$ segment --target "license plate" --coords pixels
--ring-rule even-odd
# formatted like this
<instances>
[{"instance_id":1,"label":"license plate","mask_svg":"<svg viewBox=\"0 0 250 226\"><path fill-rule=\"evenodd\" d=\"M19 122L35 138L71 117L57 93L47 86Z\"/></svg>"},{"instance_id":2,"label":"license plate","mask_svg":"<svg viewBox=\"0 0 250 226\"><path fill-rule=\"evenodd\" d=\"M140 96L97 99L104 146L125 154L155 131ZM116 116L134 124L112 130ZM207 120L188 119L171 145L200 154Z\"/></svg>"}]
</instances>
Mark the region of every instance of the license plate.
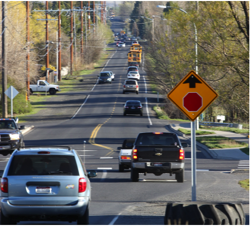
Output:
<instances>
[{"instance_id":1,"label":"license plate","mask_svg":"<svg viewBox=\"0 0 250 226\"><path fill-rule=\"evenodd\" d=\"M48 193L46 194L51 193L52 189L49 187L37 187L36 189L36 193Z\"/></svg>"},{"instance_id":2,"label":"license plate","mask_svg":"<svg viewBox=\"0 0 250 226\"><path fill-rule=\"evenodd\" d=\"M135 107L131 107L131 109L135 109Z\"/></svg>"}]
</instances>

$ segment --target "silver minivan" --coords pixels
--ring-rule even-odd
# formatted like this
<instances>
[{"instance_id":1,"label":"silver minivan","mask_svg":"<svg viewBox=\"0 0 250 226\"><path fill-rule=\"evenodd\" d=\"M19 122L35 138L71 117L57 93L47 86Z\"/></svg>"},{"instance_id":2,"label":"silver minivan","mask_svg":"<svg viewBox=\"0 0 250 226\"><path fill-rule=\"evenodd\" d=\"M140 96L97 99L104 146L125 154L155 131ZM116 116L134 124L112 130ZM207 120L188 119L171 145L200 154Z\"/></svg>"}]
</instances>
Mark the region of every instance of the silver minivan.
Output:
<instances>
[{"instance_id":1,"label":"silver minivan","mask_svg":"<svg viewBox=\"0 0 250 226\"><path fill-rule=\"evenodd\" d=\"M87 172L83 163L75 150L69 147L33 148L29 148L15 150L11 156L6 166L1 179L1 224L15 224L20 221L41 221L56 220L73 222L71 221L77 221L77 224L88 224L89 220L89 204L91 197L91 187L89 177L96 177L96 171L91 171Z\"/></svg>"},{"instance_id":2,"label":"silver minivan","mask_svg":"<svg viewBox=\"0 0 250 226\"><path fill-rule=\"evenodd\" d=\"M124 81L123 88L123 94L125 94L125 92L135 92L137 95L139 92L139 86L137 81L136 80L128 79Z\"/></svg>"}]
</instances>

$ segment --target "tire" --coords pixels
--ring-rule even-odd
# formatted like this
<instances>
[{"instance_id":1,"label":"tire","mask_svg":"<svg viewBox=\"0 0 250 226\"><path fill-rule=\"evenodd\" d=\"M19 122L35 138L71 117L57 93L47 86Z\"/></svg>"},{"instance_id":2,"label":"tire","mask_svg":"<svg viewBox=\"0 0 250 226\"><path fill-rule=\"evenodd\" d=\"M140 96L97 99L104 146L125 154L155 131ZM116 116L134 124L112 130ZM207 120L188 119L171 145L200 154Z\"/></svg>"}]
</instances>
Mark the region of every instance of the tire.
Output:
<instances>
[{"instance_id":1,"label":"tire","mask_svg":"<svg viewBox=\"0 0 250 226\"><path fill-rule=\"evenodd\" d=\"M140 113L140 116L143 116L143 113Z\"/></svg>"},{"instance_id":2,"label":"tire","mask_svg":"<svg viewBox=\"0 0 250 226\"><path fill-rule=\"evenodd\" d=\"M178 181L176 182L180 182L183 183L184 181L184 174L185 172L183 168L181 171L175 174L175 179Z\"/></svg>"},{"instance_id":3,"label":"tire","mask_svg":"<svg viewBox=\"0 0 250 226\"><path fill-rule=\"evenodd\" d=\"M123 91L123 94L125 94L125 91Z\"/></svg>"},{"instance_id":4,"label":"tire","mask_svg":"<svg viewBox=\"0 0 250 226\"><path fill-rule=\"evenodd\" d=\"M30 88L30 95L34 94L33 93L33 92Z\"/></svg>"},{"instance_id":5,"label":"tire","mask_svg":"<svg viewBox=\"0 0 250 226\"><path fill-rule=\"evenodd\" d=\"M7 217L4 216L1 210L1 215L0 224L3 225L13 225L17 223L15 220L16 219L12 216L11 218Z\"/></svg>"},{"instance_id":6,"label":"tire","mask_svg":"<svg viewBox=\"0 0 250 226\"><path fill-rule=\"evenodd\" d=\"M88 225L89 223L89 208L88 205L83 216L78 217L77 222L78 225Z\"/></svg>"},{"instance_id":7,"label":"tire","mask_svg":"<svg viewBox=\"0 0 250 226\"><path fill-rule=\"evenodd\" d=\"M140 92L136 91L136 95L137 94Z\"/></svg>"},{"instance_id":8,"label":"tire","mask_svg":"<svg viewBox=\"0 0 250 226\"><path fill-rule=\"evenodd\" d=\"M126 113L122 114L125 116L126 116Z\"/></svg>"},{"instance_id":9,"label":"tire","mask_svg":"<svg viewBox=\"0 0 250 226\"><path fill-rule=\"evenodd\" d=\"M138 182L139 180L139 172L137 171L138 170L132 167L131 168L131 181L134 182Z\"/></svg>"},{"instance_id":10,"label":"tire","mask_svg":"<svg viewBox=\"0 0 250 226\"><path fill-rule=\"evenodd\" d=\"M50 89L49 91L50 95L55 95L56 94L56 90L54 89Z\"/></svg>"},{"instance_id":11,"label":"tire","mask_svg":"<svg viewBox=\"0 0 250 226\"><path fill-rule=\"evenodd\" d=\"M179 203L168 203L166 207L164 222L165 225L173 225L171 224L180 225L222 225L245 225L245 215L243 209L242 204L238 203L217 203L187 202Z\"/></svg>"},{"instance_id":12,"label":"tire","mask_svg":"<svg viewBox=\"0 0 250 226\"><path fill-rule=\"evenodd\" d=\"M124 168L120 163L119 166L119 172L124 172Z\"/></svg>"}]
</instances>

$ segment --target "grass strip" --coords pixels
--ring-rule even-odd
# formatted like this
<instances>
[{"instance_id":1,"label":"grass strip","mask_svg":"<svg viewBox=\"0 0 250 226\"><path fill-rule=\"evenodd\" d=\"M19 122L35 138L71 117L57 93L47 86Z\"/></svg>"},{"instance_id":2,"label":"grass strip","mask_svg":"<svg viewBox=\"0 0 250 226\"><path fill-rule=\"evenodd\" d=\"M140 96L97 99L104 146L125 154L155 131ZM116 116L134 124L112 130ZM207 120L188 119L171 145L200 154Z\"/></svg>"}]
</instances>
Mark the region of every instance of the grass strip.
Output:
<instances>
[{"instance_id":1,"label":"grass strip","mask_svg":"<svg viewBox=\"0 0 250 226\"><path fill-rule=\"evenodd\" d=\"M170 119L166 113L159 107L158 106L154 106L153 109L156 113L158 118L161 119L170 120Z\"/></svg>"},{"instance_id":2,"label":"grass strip","mask_svg":"<svg viewBox=\"0 0 250 226\"><path fill-rule=\"evenodd\" d=\"M229 138L221 136L207 136L205 137L196 137L196 140L201 143L207 146L208 148L213 149L230 148L243 148L248 146L248 144L247 143L239 142Z\"/></svg>"},{"instance_id":3,"label":"grass strip","mask_svg":"<svg viewBox=\"0 0 250 226\"><path fill-rule=\"evenodd\" d=\"M244 179L246 180L242 180L238 182L242 188L246 189L245 190L249 191L249 179Z\"/></svg>"},{"instance_id":4,"label":"grass strip","mask_svg":"<svg viewBox=\"0 0 250 226\"><path fill-rule=\"evenodd\" d=\"M207 131L196 130L196 135L204 135L211 134L215 134L215 132ZM178 128L179 131L187 135L191 135L191 130L187 130L187 129L180 128L179 130Z\"/></svg>"},{"instance_id":5,"label":"grass strip","mask_svg":"<svg viewBox=\"0 0 250 226\"><path fill-rule=\"evenodd\" d=\"M247 134L249 133L249 129L242 129L227 127L214 127L204 126L200 126L200 129L216 130L219 131L225 131L237 133L247 133Z\"/></svg>"}]
</instances>

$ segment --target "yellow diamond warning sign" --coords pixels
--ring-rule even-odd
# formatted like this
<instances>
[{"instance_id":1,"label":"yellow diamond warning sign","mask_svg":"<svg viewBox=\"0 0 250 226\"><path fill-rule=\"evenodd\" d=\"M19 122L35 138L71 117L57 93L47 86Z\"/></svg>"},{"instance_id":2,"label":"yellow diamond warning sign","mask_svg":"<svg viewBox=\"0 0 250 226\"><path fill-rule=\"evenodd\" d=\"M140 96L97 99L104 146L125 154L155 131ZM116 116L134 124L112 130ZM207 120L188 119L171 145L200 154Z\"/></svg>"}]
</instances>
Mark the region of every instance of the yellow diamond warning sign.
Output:
<instances>
[{"instance_id":1,"label":"yellow diamond warning sign","mask_svg":"<svg viewBox=\"0 0 250 226\"><path fill-rule=\"evenodd\" d=\"M170 92L167 96L192 122L218 97L218 95L200 76L193 71L190 71Z\"/></svg>"}]
</instances>

